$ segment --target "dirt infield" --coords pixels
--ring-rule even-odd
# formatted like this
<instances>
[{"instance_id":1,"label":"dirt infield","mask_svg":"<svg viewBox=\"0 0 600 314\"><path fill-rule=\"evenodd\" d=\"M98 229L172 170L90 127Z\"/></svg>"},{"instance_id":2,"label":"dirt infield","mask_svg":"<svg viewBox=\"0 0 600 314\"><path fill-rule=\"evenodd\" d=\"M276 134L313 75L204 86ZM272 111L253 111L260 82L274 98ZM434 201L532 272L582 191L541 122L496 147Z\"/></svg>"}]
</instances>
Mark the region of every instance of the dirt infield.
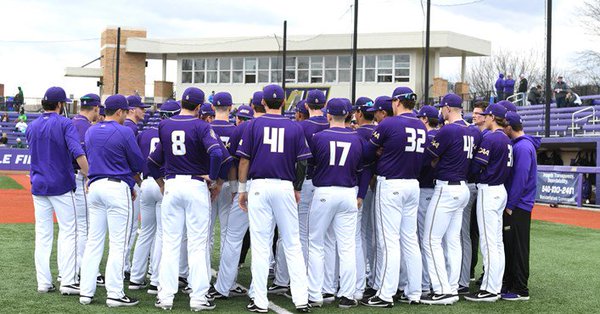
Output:
<instances>
[{"instance_id":1,"label":"dirt infield","mask_svg":"<svg viewBox=\"0 0 600 314\"><path fill-rule=\"evenodd\" d=\"M0 223L34 223L34 214L32 197L30 193L30 184L28 176L19 174L7 175L22 186L24 190L4 190L0 191ZM533 219L538 220L595 229L600 229L600 212L585 210L581 210L566 208L553 208L543 205L536 205L533 211Z\"/></svg>"}]
</instances>

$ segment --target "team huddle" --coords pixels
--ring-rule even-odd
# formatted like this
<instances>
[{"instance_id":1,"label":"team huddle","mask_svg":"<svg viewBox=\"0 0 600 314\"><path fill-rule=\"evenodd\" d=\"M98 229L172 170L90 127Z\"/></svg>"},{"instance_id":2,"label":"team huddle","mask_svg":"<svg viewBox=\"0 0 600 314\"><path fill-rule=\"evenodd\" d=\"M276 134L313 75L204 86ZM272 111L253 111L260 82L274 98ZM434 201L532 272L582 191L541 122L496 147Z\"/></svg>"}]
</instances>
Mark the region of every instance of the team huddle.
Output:
<instances>
[{"instance_id":1,"label":"team huddle","mask_svg":"<svg viewBox=\"0 0 600 314\"><path fill-rule=\"evenodd\" d=\"M219 92L206 105L204 92L196 87L186 88L179 102L168 100L159 107L160 123L139 132L137 124L144 116L145 105L138 96L111 95L104 102L94 93L81 98L81 112L70 120L61 114L68 99L60 86L48 89L41 104L46 112L26 129L31 153L31 179L36 221L35 263L39 293L55 291L49 265L53 238L53 212L57 218L59 229L57 257L61 294L78 295L80 304L92 304L98 286L106 286L108 307L135 306L140 301L126 295L125 288L156 294L155 307L170 310L177 292L188 294L191 311L213 310L216 299L249 296L248 312L268 313L268 294L285 294L301 313L337 300L339 308L363 306L389 308L395 303L454 305L462 294L467 301L528 300L529 218L535 194L535 140L523 134L521 118L511 102L475 106L472 125L463 120L463 100L455 94L446 94L436 106L424 106L415 111L417 96L409 87L396 87L391 96L361 97L354 104L346 98L327 98L323 92L312 89L296 107L296 122L281 115L286 93L279 85L269 85L254 94L250 104L237 107L234 124L228 122L233 103L230 93ZM248 291L236 283L244 236L249 229L252 283ZM478 251L470 236L477 231L485 271L478 290L470 292L472 262ZM219 265L214 283L211 262L217 219L220 227ZM109 247L104 277L99 270L108 233Z\"/></svg>"}]
</instances>

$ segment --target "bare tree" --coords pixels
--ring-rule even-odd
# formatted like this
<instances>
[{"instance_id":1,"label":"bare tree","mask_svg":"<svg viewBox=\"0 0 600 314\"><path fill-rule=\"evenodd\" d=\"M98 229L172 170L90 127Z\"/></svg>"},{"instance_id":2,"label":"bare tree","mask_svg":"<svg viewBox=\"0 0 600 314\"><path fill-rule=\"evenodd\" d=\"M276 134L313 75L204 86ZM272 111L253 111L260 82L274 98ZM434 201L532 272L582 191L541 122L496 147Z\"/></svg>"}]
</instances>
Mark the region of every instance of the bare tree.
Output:
<instances>
[{"instance_id":1,"label":"bare tree","mask_svg":"<svg viewBox=\"0 0 600 314\"><path fill-rule=\"evenodd\" d=\"M591 85L600 86L600 50L587 50L579 53L577 60L578 62L577 72L581 79L586 84ZM584 3L581 12L584 12L584 17L581 22L582 26L590 31L593 36L600 37L600 0L589 0Z\"/></svg>"}]
</instances>

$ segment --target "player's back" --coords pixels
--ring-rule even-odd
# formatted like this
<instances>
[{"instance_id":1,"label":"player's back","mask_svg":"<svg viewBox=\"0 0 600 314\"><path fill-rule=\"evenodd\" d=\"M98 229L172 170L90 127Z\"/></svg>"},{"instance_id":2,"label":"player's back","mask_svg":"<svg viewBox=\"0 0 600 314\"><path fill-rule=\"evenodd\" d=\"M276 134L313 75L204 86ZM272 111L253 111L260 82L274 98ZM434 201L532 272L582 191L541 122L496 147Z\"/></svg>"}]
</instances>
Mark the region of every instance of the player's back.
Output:
<instances>
[{"instance_id":1,"label":"player's back","mask_svg":"<svg viewBox=\"0 0 600 314\"><path fill-rule=\"evenodd\" d=\"M215 120L211 122L211 126L214 131L223 143L228 149L231 144L230 139L233 133L236 128L236 126L232 124L228 121L220 120Z\"/></svg>"},{"instance_id":2,"label":"player's back","mask_svg":"<svg viewBox=\"0 0 600 314\"><path fill-rule=\"evenodd\" d=\"M500 185L505 183L510 173L513 161L512 146L512 142L504 132L500 129L498 130L488 132L483 138L484 144L482 144L475 157L478 158L482 158L478 155L487 155L489 159L486 166L483 170L480 176L480 183L492 185Z\"/></svg>"},{"instance_id":3,"label":"player's back","mask_svg":"<svg viewBox=\"0 0 600 314\"><path fill-rule=\"evenodd\" d=\"M266 114L258 118L253 119L246 128L238 147L237 154L243 156L252 160L249 171L249 177L255 179L278 178L284 180L293 181L295 178L295 165L296 161L309 158L311 155L308 149L302 128L296 123L280 115L270 114Z\"/></svg>"},{"instance_id":4,"label":"player's back","mask_svg":"<svg viewBox=\"0 0 600 314\"><path fill-rule=\"evenodd\" d=\"M137 142L140 149L144 158L147 158L154 150L159 142L159 135L158 128L154 127L150 127L139 134L137 138ZM143 165L143 174L145 177L149 176L149 170L146 162Z\"/></svg>"},{"instance_id":5,"label":"player's back","mask_svg":"<svg viewBox=\"0 0 600 314\"><path fill-rule=\"evenodd\" d=\"M374 130L375 130L376 126L372 124L366 124L359 126L356 130L357 134L367 141L370 140Z\"/></svg>"},{"instance_id":6,"label":"player's back","mask_svg":"<svg viewBox=\"0 0 600 314\"><path fill-rule=\"evenodd\" d=\"M219 146L217 136L208 123L195 117L186 115L178 115L161 121L159 125L159 136L164 156L165 175L175 175L179 174L188 175L204 175L209 173L209 156L208 151Z\"/></svg>"},{"instance_id":7,"label":"player's back","mask_svg":"<svg viewBox=\"0 0 600 314\"><path fill-rule=\"evenodd\" d=\"M428 148L434 157L439 158L436 167L436 179L444 181L462 181L466 180L469 166L473 155L473 141L469 139L466 132L467 126L455 122L444 125L438 132Z\"/></svg>"},{"instance_id":8,"label":"player's back","mask_svg":"<svg viewBox=\"0 0 600 314\"><path fill-rule=\"evenodd\" d=\"M421 172L419 178L420 188L433 188L435 184L435 170L430 164L424 163L422 167ZM432 129L427 132L427 135L425 147L428 147L435 136L439 130L437 129Z\"/></svg>"},{"instance_id":9,"label":"player's back","mask_svg":"<svg viewBox=\"0 0 600 314\"><path fill-rule=\"evenodd\" d=\"M363 150L363 145L367 142L354 131L348 130L344 128L335 127L319 132L313 136L313 142L311 150L315 161L315 167L313 179L313 185L318 187L329 186L353 187L357 185L357 173L361 165Z\"/></svg>"},{"instance_id":10,"label":"player's back","mask_svg":"<svg viewBox=\"0 0 600 314\"><path fill-rule=\"evenodd\" d=\"M383 176L389 179L414 179L418 178L421 168L426 140L426 129L422 122L411 112L397 116L387 118L380 123L374 132L371 140L376 144L383 146L383 150L382 154L377 162L376 171L377 175Z\"/></svg>"}]
</instances>

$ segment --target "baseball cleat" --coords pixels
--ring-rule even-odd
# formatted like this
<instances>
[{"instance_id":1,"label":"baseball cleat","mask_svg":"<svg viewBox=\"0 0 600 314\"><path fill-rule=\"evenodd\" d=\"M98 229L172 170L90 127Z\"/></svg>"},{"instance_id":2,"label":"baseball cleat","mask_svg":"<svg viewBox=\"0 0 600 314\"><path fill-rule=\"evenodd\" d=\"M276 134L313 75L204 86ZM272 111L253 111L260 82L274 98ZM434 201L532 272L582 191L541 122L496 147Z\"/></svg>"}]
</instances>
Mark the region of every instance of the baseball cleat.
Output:
<instances>
[{"instance_id":1,"label":"baseball cleat","mask_svg":"<svg viewBox=\"0 0 600 314\"><path fill-rule=\"evenodd\" d=\"M500 299L500 295L488 292L484 290L480 290L479 292L472 293L464 297L465 299L466 300L476 302L495 302Z\"/></svg>"},{"instance_id":2,"label":"baseball cleat","mask_svg":"<svg viewBox=\"0 0 600 314\"><path fill-rule=\"evenodd\" d=\"M147 293L152 295L156 295L158 294L158 290L157 286L151 285L149 285L148 288Z\"/></svg>"},{"instance_id":3,"label":"baseball cleat","mask_svg":"<svg viewBox=\"0 0 600 314\"><path fill-rule=\"evenodd\" d=\"M171 310L173 306L172 301L171 303L165 302L160 301L162 300L157 300L154 305L157 309L158 308L165 310Z\"/></svg>"},{"instance_id":4,"label":"baseball cleat","mask_svg":"<svg viewBox=\"0 0 600 314\"><path fill-rule=\"evenodd\" d=\"M289 299L292 299L293 297L291 291L291 289L287 289L282 295Z\"/></svg>"},{"instance_id":5,"label":"baseball cleat","mask_svg":"<svg viewBox=\"0 0 600 314\"><path fill-rule=\"evenodd\" d=\"M215 309L216 305L211 301L205 301L207 302L203 302L194 304L190 304L190 307L191 311L196 312L206 310L211 310Z\"/></svg>"},{"instance_id":6,"label":"baseball cleat","mask_svg":"<svg viewBox=\"0 0 600 314\"><path fill-rule=\"evenodd\" d=\"M330 293L322 293L323 303L331 303L335 301L335 295Z\"/></svg>"},{"instance_id":7,"label":"baseball cleat","mask_svg":"<svg viewBox=\"0 0 600 314\"><path fill-rule=\"evenodd\" d=\"M129 281L130 279L131 273L129 271L125 271L124 274L124 280Z\"/></svg>"},{"instance_id":8,"label":"baseball cleat","mask_svg":"<svg viewBox=\"0 0 600 314\"><path fill-rule=\"evenodd\" d=\"M508 293L504 293L501 295L501 299L503 300L510 301L527 301L530 299L529 295L523 295L515 293L509 292Z\"/></svg>"},{"instance_id":9,"label":"baseball cleat","mask_svg":"<svg viewBox=\"0 0 600 314\"><path fill-rule=\"evenodd\" d=\"M214 287L215 286L211 286L209 289L208 294L213 300L218 299L227 299L227 296L224 295L218 292Z\"/></svg>"},{"instance_id":10,"label":"baseball cleat","mask_svg":"<svg viewBox=\"0 0 600 314\"><path fill-rule=\"evenodd\" d=\"M186 278L182 277L178 277L178 280L179 288L182 288L188 286L188 282Z\"/></svg>"},{"instance_id":11,"label":"baseball cleat","mask_svg":"<svg viewBox=\"0 0 600 314\"><path fill-rule=\"evenodd\" d=\"M97 275L96 284L97 286L104 287L105 285L105 280L104 276L100 275L98 277Z\"/></svg>"},{"instance_id":12,"label":"baseball cleat","mask_svg":"<svg viewBox=\"0 0 600 314\"><path fill-rule=\"evenodd\" d=\"M309 299L308 303L311 308L321 308L323 306L323 302L321 301L313 301Z\"/></svg>"},{"instance_id":13,"label":"baseball cleat","mask_svg":"<svg viewBox=\"0 0 600 314\"><path fill-rule=\"evenodd\" d=\"M73 284L71 285L61 286L60 289L61 294L64 295L79 295L80 291L79 284Z\"/></svg>"},{"instance_id":14,"label":"baseball cleat","mask_svg":"<svg viewBox=\"0 0 600 314\"><path fill-rule=\"evenodd\" d=\"M267 313L268 311L268 309L259 307L255 304L253 299L251 299L249 304L246 306L247 310L251 312L262 313Z\"/></svg>"},{"instance_id":15,"label":"baseball cleat","mask_svg":"<svg viewBox=\"0 0 600 314\"><path fill-rule=\"evenodd\" d=\"M351 308L356 307L358 306L358 302L356 300L347 298L345 297L341 297L339 302L338 305L339 308Z\"/></svg>"},{"instance_id":16,"label":"baseball cleat","mask_svg":"<svg viewBox=\"0 0 600 314\"><path fill-rule=\"evenodd\" d=\"M311 313L309 304L305 304L305 305L296 306L296 311L300 313Z\"/></svg>"},{"instance_id":17,"label":"baseball cleat","mask_svg":"<svg viewBox=\"0 0 600 314\"><path fill-rule=\"evenodd\" d=\"M109 307L128 307L137 305L139 302L136 298L131 298L125 295L126 296L124 296L120 298L107 298L106 301L106 305Z\"/></svg>"},{"instance_id":18,"label":"baseball cleat","mask_svg":"<svg viewBox=\"0 0 600 314\"><path fill-rule=\"evenodd\" d=\"M376 295L378 291L370 287L369 287L364 291L363 295L363 299L367 299L372 297Z\"/></svg>"},{"instance_id":19,"label":"baseball cleat","mask_svg":"<svg viewBox=\"0 0 600 314\"><path fill-rule=\"evenodd\" d=\"M84 296L80 296L79 301L80 304L84 305L88 305L92 302L93 298L94 297Z\"/></svg>"},{"instance_id":20,"label":"baseball cleat","mask_svg":"<svg viewBox=\"0 0 600 314\"><path fill-rule=\"evenodd\" d=\"M184 287L186 288L181 289L181 292L185 294L190 294L192 292L192 288L189 286Z\"/></svg>"},{"instance_id":21,"label":"baseball cleat","mask_svg":"<svg viewBox=\"0 0 600 314\"><path fill-rule=\"evenodd\" d=\"M130 291L131 290L141 290L147 287L147 282L138 283L132 282L130 282L128 287Z\"/></svg>"},{"instance_id":22,"label":"baseball cleat","mask_svg":"<svg viewBox=\"0 0 600 314\"><path fill-rule=\"evenodd\" d=\"M286 292L289 288L288 286L282 286L274 284L273 284L269 287L268 288L268 293L271 294L282 294Z\"/></svg>"},{"instance_id":23,"label":"baseball cleat","mask_svg":"<svg viewBox=\"0 0 600 314\"><path fill-rule=\"evenodd\" d=\"M366 305L364 306L383 308L392 308L395 304L392 302L385 301L381 299L377 296L373 296L373 297L366 299L361 300L361 304Z\"/></svg>"},{"instance_id":24,"label":"baseball cleat","mask_svg":"<svg viewBox=\"0 0 600 314\"><path fill-rule=\"evenodd\" d=\"M459 301L459 297L457 295L445 294L431 294L421 298L421 303L431 305L451 305Z\"/></svg>"},{"instance_id":25,"label":"baseball cleat","mask_svg":"<svg viewBox=\"0 0 600 314\"><path fill-rule=\"evenodd\" d=\"M458 293L460 295L466 295L470 293L470 291L469 287L461 286L459 286Z\"/></svg>"},{"instance_id":26,"label":"baseball cleat","mask_svg":"<svg viewBox=\"0 0 600 314\"><path fill-rule=\"evenodd\" d=\"M239 286L234 287L236 288L230 290L229 293L230 296L243 296L247 295L247 290Z\"/></svg>"},{"instance_id":27,"label":"baseball cleat","mask_svg":"<svg viewBox=\"0 0 600 314\"><path fill-rule=\"evenodd\" d=\"M56 291L56 289L55 285L51 285L53 286L43 288L39 288L36 290L40 293L48 293Z\"/></svg>"}]
</instances>

